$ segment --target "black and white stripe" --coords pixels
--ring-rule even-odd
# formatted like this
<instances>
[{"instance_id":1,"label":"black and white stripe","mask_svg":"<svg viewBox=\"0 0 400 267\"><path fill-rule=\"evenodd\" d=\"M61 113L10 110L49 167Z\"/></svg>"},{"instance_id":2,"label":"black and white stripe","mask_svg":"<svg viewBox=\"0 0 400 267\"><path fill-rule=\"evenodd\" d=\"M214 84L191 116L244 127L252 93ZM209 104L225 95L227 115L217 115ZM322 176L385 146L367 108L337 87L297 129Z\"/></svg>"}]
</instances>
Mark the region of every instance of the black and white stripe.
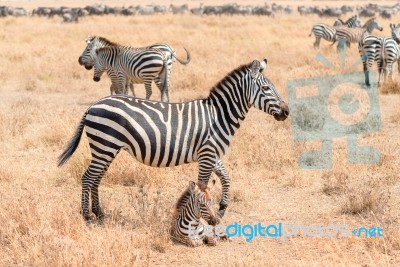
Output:
<instances>
[{"instance_id":1,"label":"black and white stripe","mask_svg":"<svg viewBox=\"0 0 400 267\"><path fill-rule=\"evenodd\" d=\"M175 207L174 216L171 227L171 238L175 241L185 244L188 246L193 247L199 246L205 243L208 245L216 245L217 239L213 236L208 236L204 235L204 225L211 225L215 226L219 220L213 210L213 202L210 193L211 187L201 183L190 182L189 187L180 197ZM215 184L215 180L213 179L211 188Z\"/></svg>"},{"instance_id":2,"label":"black and white stripe","mask_svg":"<svg viewBox=\"0 0 400 267\"><path fill-rule=\"evenodd\" d=\"M321 38L331 42L334 42L336 38L336 31L337 27L346 27L350 28L361 27L361 22L357 15L355 15L347 20L346 22L341 21L340 19L336 19L333 25L334 26L332 26L322 23L315 24L312 28L310 35L309 33L310 38L313 33L315 37L314 47L318 49L320 42Z\"/></svg>"},{"instance_id":3,"label":"black and white stripe","mask_svg":"<svg viewBox=\"0 0 400 267\"><path fill-rule=\"evenodd\" d=\"M91 36L86 39L87 45L79 58L79 64L85 66L85 68L89 70L93 68L96 55L95 51L100 48L112 46L118 46L124 49L136 50L159 49L165 53L167 59L168 73L167 85L170 89L170 78L173 66L173 62L177 61L183 65L187 65L191 60L191 56L189 51L185 48L184 48L187 54L187 59L183 60L177 57L175 50L169 45L164 43L157 43L149 46L136 48L136 47L123 46L116 43L112 42L105 38L100 36ZM126 85L123 93L128 93L128 88L129 86L134 96L134 89L133 82L129 82ZM108 70L107 73L110 77L114 75L113 70ZM113 92L113 85L111 85L110 90L112 96Z\"/></svg>"},{"instance_id":4,"label":"black and white stripe","mask_svg":"<svg viewBox=\"0 0 400 267\"><path fill-rule=\"evenodd\" d=\"M341 49L344 44L345 42L348 48L349 46L350 48L350 43L359 43L362 39L371 34L374 29L377 29L381 31L383 30L382 26L377 22L375 18L371 18L366 22L362 28L344 28L346 27L337 28L336 33L336 41L338 41L337 50Z\"/></svg>"},{"instance_id":5,"label":"black and white stripe","mask_svg":"<svg viewBox=\"0 0 400 267\"><path fill-rule=\"evenodd\" d=\"M392 73L393 62L398 61L399 56L399 49L398 45L400 42L400 35L399 31L400 27L400 24L396 25L390 23L391 33L392 37L381 37L370 35L365 37L360 41L359 46L359 51L363 64L365 76L365 82L366 86L370 86L369 73L372 67L373 62L377 60L379 74L378 86L385 72L388 79L388 75Z\"/></svg>"},{"instance_id":6,"label":"black and white stripe","mask_svg":"<svg viewBox=\"0 0 400 267\"><path fill-rule=\"evenodd\" d=\"M153 79L161 93L161 101L169 102L169 95L167 67L167 60L165 55L161 50L157 49L136 50L136 49L121 48L120 46L111 46L109 47L104 47L96 50L96 55L94 67L94 81L98 82L105 71L112 69L110 76L112 83L112 87L115 92L123 92L125 86L129 81L135 83L144 83L146 91L146 99L149 99L152 93L151 86Z\"/></svg>"},{"instance_id":7,"label":"black and white stripe","mask_svg":"<svg viewBox=\"0 0 400 267\"><path fill-rule=\"evenodd\" d=\"M70 157L78 146L85 125L92 156L92 160L82 179L82 211L85 219L89 220L89 194L92 194L92 210L98 217L102 215L98 199L98 186L102 177L115 157L121 149L126 150L139 161L149 166L160 167L175 166L186 163L199 162L198 180L207 184L213 171L219 176L222 186L222 196L219 213L222 217L228 205L230 180L221 159L225 154L235 134L249 110L253 106L271 115L277 120L285 120L289 114L288 107L273 85L262 73L267 64L266 59L261 62L255 60L250 64L241 66L234 70L213 87L207 98L181 103L170 103L158 102L121 95L108 97L98 101L86 111L71 141L59 158L58 165L63 165Z\"/></svg>"}]
</instances>

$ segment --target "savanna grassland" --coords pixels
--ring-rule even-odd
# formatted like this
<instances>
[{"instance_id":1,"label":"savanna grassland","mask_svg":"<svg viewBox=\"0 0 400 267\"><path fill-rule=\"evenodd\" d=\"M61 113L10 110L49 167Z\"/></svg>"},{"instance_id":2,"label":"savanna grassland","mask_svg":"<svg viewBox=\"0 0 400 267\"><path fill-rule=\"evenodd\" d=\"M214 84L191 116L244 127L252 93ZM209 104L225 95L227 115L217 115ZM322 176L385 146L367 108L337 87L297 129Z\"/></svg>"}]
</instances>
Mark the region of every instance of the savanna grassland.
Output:
<instances>
[{"instance_id":1,"label":"savanna grassland","mask_svg":"<svg viewBox=\"0 0 400 267\"><path fill-rule=\"evenodd\" d=\"M0 23L0 212L0 266L140 266L144 265L179 266L321 266L397 266L400 262L400 243L399 220L400 213L399 152L400 137L399 78L396 65L395 81L378 89L382 123L381 131L359 136L359 144L372 145L381 152L381 162L376 165L353 165L347 163L347 138L336 138L333 143L333 168L323 170L307 170L299 168L298 159L301 153L321 145L317 142L298 142L293 139L290 118L281 123L259 110L251 110L233 141L229 152L223 160L231 178L231 202L222 223L226 225L234 222L254 224L260 222L311 225L347 224L350 228L379 226L384 229L384 237L307 237L301 235L285 239L257 238L248 243L241 236L213 247L188 248L171 242L168 233L173 205L190 180L197 180L197 164L157 169L139 163L123 151L118 155L100 185L100 199L107 216L103 225L86 225L80 215L81 177L90 160L89 148L85 137L69 162L62 169L56 166L57 158L72 135L84 112L91 103L109 94L110 80L104 75L99 83L93 81L93 71L88 71L78 64L78 58L86 45L84 39L89 35L98 34L118 43L141 47L157 42L166 42L175 48L179 57L185 58L184 46L191 52L192 60L186 67L175 62L171 80L171 101L177 102L206 97L211 87L233 69L254 59L269 59L265 74L287 100L286 87L288 80L337 74L338 70L330 70L314 59L317 52L312 46L315 37L308 37L313 22L333 23L333 18L306 17L278 15L274 18L250 16L232 16L211 17L161 15L124 17L86 17L77 24L61 24L61 18L1 18ZM322 41L320 52L339 68L340 63L336 48ZM400 23L400 16L390 20L379 20L385 30L379 35L390 35L389 22ZM353 64L358 58L357 44L348 51L347 64ZM218 183L213 195L218 202L221 187ZM136 85L137 95L144 96L144 86ZM153 84L153 99L159 100L160 96ZM360 64L355 70L362 71Z\"/></svg>"}]
</instances>

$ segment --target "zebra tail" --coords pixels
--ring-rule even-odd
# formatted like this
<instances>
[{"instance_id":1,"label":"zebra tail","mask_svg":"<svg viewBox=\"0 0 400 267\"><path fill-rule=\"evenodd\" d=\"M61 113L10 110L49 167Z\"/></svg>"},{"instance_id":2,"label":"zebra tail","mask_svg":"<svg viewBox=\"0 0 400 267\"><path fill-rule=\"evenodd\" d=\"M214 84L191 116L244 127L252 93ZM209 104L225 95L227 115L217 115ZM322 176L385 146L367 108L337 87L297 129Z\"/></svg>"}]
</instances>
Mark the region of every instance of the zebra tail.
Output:
<instances>
[{"instance_id":1,"label":"zebra tail","mask_svg":"<svg viewBox=\"0 0 400 267\"><path fill-rule=\"evenodd\" d=\"M164 62L163 70L162 68L161 75L159 76L161 76L163 81L162 84L162 92L168 92L169 88L168 87L168 70L167 68L168 64L166 60Z\"/></svg>"},{"instance_id":2,"label":"zebra tail","mask_svg":"<svg viewBox=\"0 0 400 267\"><path fill-rule=\"evenodd\" d=\"M309 36L310 37L311 37L313 32L313 28L312 28L310 33Z\"/></svg>"},{"instance_id":3,"label":"zebra tail","mask_svg":"<svg viewBox=\"0 0 400 267\"><path fill-rule=\"evenodd\" d=\"M78 146L80 142L80 140L85 124L86 114L88 113L85 113L81 120L79 125L76 130L74 135L68 144L66 148L62 154L58 157L58 161L57 163L58 167L60 167L65 164L75 151Z\"/></svg>"},{"instance_id":4,"label":"zebra tail","mask_svg":"<svg viewBox=\"0 0 400 267\"><path fill-rule=\"evenodd\" d=\"M185 61L183 60L178 58L174 52L172 55L179 63L180 63L184 65L187 65L191 60L191 55L189 51L184 47L185 50L187 54L187 60Z\"/></svg>"}]
</instances>

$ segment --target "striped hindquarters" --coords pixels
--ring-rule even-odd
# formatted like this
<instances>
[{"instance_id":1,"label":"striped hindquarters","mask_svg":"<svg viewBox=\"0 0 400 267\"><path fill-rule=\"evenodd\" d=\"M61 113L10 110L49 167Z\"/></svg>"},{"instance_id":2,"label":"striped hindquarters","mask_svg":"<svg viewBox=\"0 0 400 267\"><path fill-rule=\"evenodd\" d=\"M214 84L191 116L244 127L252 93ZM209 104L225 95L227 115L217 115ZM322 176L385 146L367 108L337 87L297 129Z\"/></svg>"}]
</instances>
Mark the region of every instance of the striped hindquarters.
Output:
<instances>
[{"instance_id":1,"label":"striped hindquarters","mask_svg":"<svg viewBox=\"0 0 400 267\"><path fill-rule=\"evenodd\" d=\"M312 32L315 36L316 37L322 38L328 41L333 41L335 40L336 28L332 26L331 26L321 23L317 24L315 24L312 28Z\"/></svg>"}]
</instances>

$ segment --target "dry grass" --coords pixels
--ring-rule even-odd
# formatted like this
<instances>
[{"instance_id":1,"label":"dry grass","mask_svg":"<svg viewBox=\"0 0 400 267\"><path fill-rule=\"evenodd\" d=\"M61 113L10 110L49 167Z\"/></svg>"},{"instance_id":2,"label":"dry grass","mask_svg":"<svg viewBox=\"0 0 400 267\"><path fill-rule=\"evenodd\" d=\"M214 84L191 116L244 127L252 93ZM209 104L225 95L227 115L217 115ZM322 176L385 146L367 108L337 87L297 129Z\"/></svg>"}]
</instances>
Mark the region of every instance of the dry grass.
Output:
<instances>
[{"instance_id":1,"label":"dry grass","mask_svg":"<svg viewBox=\"0 0 400 267\"><path fill-rule=\"evenodd\" d=\"M291 224L346 224L350 227L382 226L385 236L381 238L315 238L298 236L286 239L256 238L248 244L240 237L212 248L204 247L193 249L171 243L168 234L172 206L191 180L197 180L197 164L161 169L144 166L131 159L127 153L121 152L111 166L100 186L100 198L106 217L103 225L85 225L80 215L80 179L90 160L90 154L85 137L69 162L61 169L56 167L57 158L73 133L85 109L93 102L109 93L110 80L105 77L98 84L92 81L93 72L80 67L77 60L85 45L84 39L90 34L99 34L119 43L140 46L163 41L172 45L181 58L184 54L183 46L192 52L192 62L186 66L175 63L172 76L171 101L183 101L207 96L209 89L235 67L256 59L268 58L269 65L265 73L287 100L285 89L288 80L336 74L316 61L312 44L314 39L307 37L312 24L320 21L331 24L332 20L315 17L279 16L275 18L234 16L204 17L166 15L139 17L92 17L83 19L79 24L62 24L60 18L4 18L0 20L0 83L0 144L3 152L0 157L0 266L129 266L140 265L183 266L191 265L264 266L268 265L305 266L315 265L344 266L397 266L400 262L399 206L400 185L398 181L400 144L399 129L398 94L381 92L382 130L376 133L360 135L359 144L375 146L381 153L381 163L377 165L351 165L347 163L347 143L345 137L333 141L333 170L303 170L298 167L298 158L302 152L318 148L318 142L293 142L289 120L280 123L258 110L252 110L235 137L224 162L231 177L231 203L223 220L224 225L236 222L255 224L260 221L264 224L281 222ZM321 41L321 52L337 66L339 61L334 48ZM348 53L347 63L351 64L359 58L355 45ZM382 21L385 35L389 36L389 21ZM221 190L219 183L213 194L217 201ZM144 96L144 86L136 86L138 95ZM154 90L153 99L159 99L159 93ZM390 22L400 22L400 16Z\"/></svg>"}]
</instances>

